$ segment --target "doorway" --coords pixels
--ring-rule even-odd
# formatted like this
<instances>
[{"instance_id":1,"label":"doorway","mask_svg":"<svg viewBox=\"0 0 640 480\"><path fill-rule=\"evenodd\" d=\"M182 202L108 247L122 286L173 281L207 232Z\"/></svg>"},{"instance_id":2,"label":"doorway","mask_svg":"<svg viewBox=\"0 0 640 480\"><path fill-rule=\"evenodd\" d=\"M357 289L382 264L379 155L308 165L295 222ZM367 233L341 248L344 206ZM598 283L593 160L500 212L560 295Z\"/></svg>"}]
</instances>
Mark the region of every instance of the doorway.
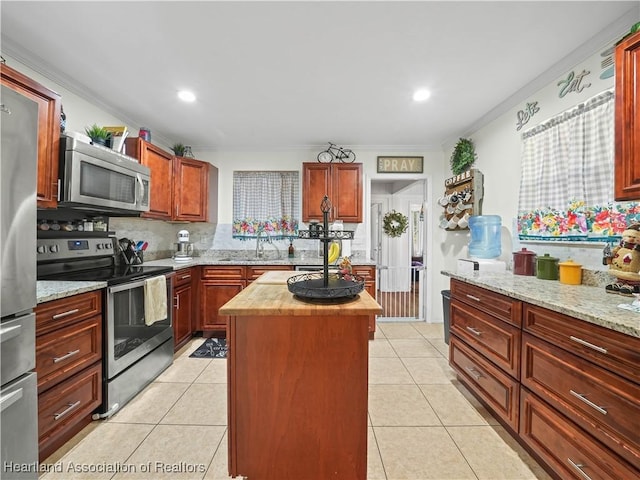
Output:
<instances>
[{"instance_id":1,"label":"doorway","mask_svg":"<svg viewBox=\"0 0 640 480\"><path fill-rule=\"evenodd\" d=\"M378 317L378 321L426 321L427 274L426 264L427 256L427 241L426 214L428 181L423 177L412 179L392 180L372 178L370 192L370 259L376 263L378 288L376 298L383 308L383 313ZM401 213L407 218L408 225L406 232L397 237L392 237L384 232L384 216L394 210Z\"/></svg>"}]
</instances>

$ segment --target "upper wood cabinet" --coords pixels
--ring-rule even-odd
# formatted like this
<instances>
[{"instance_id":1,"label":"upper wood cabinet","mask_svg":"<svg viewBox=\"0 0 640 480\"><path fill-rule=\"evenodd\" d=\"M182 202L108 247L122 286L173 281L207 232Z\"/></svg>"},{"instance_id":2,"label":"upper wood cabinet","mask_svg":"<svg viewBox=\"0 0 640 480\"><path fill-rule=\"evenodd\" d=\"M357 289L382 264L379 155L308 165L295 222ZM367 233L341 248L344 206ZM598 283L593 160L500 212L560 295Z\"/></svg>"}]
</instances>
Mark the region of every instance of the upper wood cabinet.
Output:
<instances>
[{"instance_id":1,"label":"upper wood cabinet","mask_svg":"<svg viewBox=\"0 0 640 480\"><path fill-rule=\"evenodd\" d=\"M217 223L217 168L209 163L189 158L175 157L174 164L174 208L173 219L183 221L207 221Z\"/></svg>"},{"instance_id":2,"label":"upper wood cabinet","mask_svg":"<svg viewBox=\"0 0 640 480\"><path fill-rule=\"evenodd\" d=\"M159 147L152 144L140 138L134 137L125 140L126 144L126 151L128 155L138 159L142 165L149 167L151 172L150 179L150 211L142 214L143 217L166 220L171 220L173 211L173 156Z\"/></svg>"},{"instance_id":3,"label":"upper wood cabinet","mask_svg":"<svg viewBox=\"0 0 640 480\"><path fill-rule=\"evenodd\" d=\"M617 201L633 200L640 199L640 32L630 36L617 45L615 55L616 80L615 137L615 187L614 196Z\"/></svg>"},{"instance_id":4,"label":"upper wood cabinet","mask_svg":"<svg viewBox=\"0 0 640 480\"><path fill-rule=\"evenodd\" d=\"M57 204L60 126L61 97L56 93L3 63L0 67L2 84L38 103L38 129L37 192L37 204L39 208L55 208Z\"/></svg>"},{"instance_id":5,"label":"upper wood cabinet","mask_svg":"<svg viewBox=\"0 0 640 480\"><path fill-rule=\"evenodd\" d=\"M209 163L189 158L179 157L174 156L160 148L140 138L128 138L126 142L128 155L138 159L140 163L149 167L151 171L150 204L150 211L141 215L144 217L165 220L188 221L206 221L214 223L217 221L217 168Z\"/></svg>"},{"instance_id":6,"label":"upper wood cabinet","mask_svg":"<svg viewBox=\"0 0 640 480\"><path fill-rule=\"evenodd\" d=\"M302 221L307 222L312 219L323 220L323 214L320 206L324 196L327 194L332 204L332 208L329 214L329 221L340 220L349 223L361 223L363 219L362 180L362 163L303 163L302 212Z\"/></svg>"}]
</instances>

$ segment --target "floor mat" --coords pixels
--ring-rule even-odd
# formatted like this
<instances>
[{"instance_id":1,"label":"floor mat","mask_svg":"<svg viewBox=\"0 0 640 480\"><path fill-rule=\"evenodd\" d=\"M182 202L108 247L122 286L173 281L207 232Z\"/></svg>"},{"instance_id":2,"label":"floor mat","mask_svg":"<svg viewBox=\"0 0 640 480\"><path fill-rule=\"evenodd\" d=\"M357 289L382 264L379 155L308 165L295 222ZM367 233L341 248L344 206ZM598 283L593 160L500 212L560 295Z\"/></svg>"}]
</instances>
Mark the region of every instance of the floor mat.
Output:
<instances>
[{"instance_id":1,"label":"floor mat","mask_svg":"<svg viewBox=\"0 0 640 480\"><path fill-rule=\"evenodd\" d=\"M207 338L204 343L193 352L189 357L200 358L226 358L227 354L227 346L226 339L212 338Z\"/></svg>"}]
</instances>

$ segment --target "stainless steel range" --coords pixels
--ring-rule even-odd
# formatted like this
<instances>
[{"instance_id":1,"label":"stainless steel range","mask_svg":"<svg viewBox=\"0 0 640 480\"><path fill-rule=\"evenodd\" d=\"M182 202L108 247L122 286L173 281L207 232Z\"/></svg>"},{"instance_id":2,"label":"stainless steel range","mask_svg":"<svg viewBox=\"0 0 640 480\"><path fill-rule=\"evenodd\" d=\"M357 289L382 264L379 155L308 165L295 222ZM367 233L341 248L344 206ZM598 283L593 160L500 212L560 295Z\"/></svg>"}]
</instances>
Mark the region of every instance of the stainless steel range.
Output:
<instances>
[{"instance_id":1,"label":"stainless steel range","mask_svg":"<svg viewBox=\"0 0 640 480\"><path fill-rule=\"evenodd\" d=\"M99 414L94 415L94 419L109 417L130 400L173 362L173 340L171 310L171 284L166 274L172 271L171 267L129 265L119 262L116 254L117 242L114 237L86 233L82 236L58 238L39 238L37 242L38 259L37 280L78 281L103 281L107 283L104 299L103 337L105 357L104 362L103 404ZM166 306L158 313L156 306L160 304ZM155 318L150 319L150 310L154 311Z\"/></svg>"}]
</instances>

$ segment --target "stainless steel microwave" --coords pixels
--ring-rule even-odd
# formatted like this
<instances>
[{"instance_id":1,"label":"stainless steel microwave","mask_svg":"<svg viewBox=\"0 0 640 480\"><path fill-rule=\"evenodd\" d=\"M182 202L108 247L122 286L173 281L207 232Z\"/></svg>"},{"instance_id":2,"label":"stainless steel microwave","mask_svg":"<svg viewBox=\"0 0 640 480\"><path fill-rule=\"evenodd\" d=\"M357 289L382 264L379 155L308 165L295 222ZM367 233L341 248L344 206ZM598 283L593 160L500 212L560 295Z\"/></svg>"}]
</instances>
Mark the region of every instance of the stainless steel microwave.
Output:
<instances>
[{"instance_id":1,"label":"stainless steel microwave","mask_svg":"<svg viewBox=\"0 0 640 480\"><path fill-rule=\"evenodd\" d=\"M62 136L60 144L60 174L58 200L58 206L87 210L115 215L127 215L136 216L149 211L150 187L150 171L148 167L139 164L137 160L108 148L87 144L67 136Z\"/></svg>"}]
</instances>

